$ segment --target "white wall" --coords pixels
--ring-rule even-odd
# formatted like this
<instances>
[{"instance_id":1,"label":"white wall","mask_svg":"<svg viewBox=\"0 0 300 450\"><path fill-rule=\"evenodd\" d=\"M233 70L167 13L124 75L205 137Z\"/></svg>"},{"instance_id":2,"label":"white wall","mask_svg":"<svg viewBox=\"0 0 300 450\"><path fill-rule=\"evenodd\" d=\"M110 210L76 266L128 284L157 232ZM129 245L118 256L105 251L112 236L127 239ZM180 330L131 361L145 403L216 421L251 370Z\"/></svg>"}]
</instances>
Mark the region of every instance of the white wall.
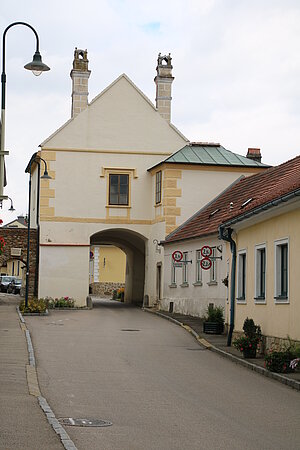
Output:
<instances>
[{"instance_id":1,"label":"white wall","mask_svg":"<svg viewBox=\"0 0 300 450\"><path fill-rule=\"evenodd\" d=\"M212 237L191 240L175 243L166 244L164 254L164 295L160 305L162 310L169 310L170 302L174 302L174 312L195 316L203 316L209 303L214 303L215 306L224 306L228 296L228 290L222 282L227 274L227 263L225 259L225 248L216 236ZM203 245L216 246L222 246L223 253L216 251L216 256L222 256L222 260L216 259L216 282L210 282L210 270L202 270L202 283L196 283L196 251L202 248ZM187 264L188 276L188 285L182 286L182 268L176 268L176 286L171 284L171 277L172 253L176 250L183 252L188 252L188 259L193 261Z\"/></svg>"}]
</instances>

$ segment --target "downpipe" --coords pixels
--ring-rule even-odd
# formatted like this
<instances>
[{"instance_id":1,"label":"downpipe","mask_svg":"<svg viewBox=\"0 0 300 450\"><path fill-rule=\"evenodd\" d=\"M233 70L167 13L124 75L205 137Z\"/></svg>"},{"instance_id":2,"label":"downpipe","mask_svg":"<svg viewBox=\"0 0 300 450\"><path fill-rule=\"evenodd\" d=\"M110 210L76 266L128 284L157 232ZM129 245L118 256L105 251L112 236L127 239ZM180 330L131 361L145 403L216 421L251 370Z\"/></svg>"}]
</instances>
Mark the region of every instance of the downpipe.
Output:
<instances>
[{"instance_id":1,"label":"downpipe","mask_svg":"<svg viewBox=\"0 0 300 450\"><path fill-rule=\"evenodd\" d=\"M230 284L230 323L228 335L227 340L227 346L230 347L231 345L233 332L234 328L235 306L235 296L236 274L236 242L232 238L232 232L233 232L232 228L223 228L221 225L219 228L219 238L226 241L230 243L230 248L232 255L231 273Z\"/></svg>"}]
</instances>

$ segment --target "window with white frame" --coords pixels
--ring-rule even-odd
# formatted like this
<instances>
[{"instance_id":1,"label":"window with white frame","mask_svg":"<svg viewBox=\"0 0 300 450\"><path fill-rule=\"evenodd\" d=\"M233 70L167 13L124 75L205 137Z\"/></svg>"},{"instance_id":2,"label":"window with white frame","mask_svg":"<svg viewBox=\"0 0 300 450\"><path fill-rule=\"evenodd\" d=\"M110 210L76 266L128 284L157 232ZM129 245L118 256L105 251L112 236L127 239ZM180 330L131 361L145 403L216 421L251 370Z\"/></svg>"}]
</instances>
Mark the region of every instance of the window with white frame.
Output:
<instances>
[{"instance_id":1,"label":"window with white frame","mask_svg":"<svg viewBox=\"0 0 300 450\"><path fill-rule=\"evenodd\" d=\"M238 252L238 270L237 289L237 293L238 295L237 300L243 302L246 300L246 250L242 250Z\"/></svg>"},{"instance_id":2,"label":"window with white frame","mask_svg":"<svg viewBox=\"0 0 300 450\"><path fill-rule=\"evenodd\" d=\"M184 252L182 262L183 262L182 269L182 283L183 285L187 285L188 283L188 274L187 265L186 261L188 260L188 252Z\"/></svg>"},{"instance_id":3,"label":"window with white frame","mask_svg":"<svg viewBox=\"0 0 300 450\"><path fill-rule=\"evenodd\" d=\"M202 257L201 252L200 250L196 250L196 270L195 283L198 284L202 284L202 270L200 262L201 262Z\"/></svg>"},{"instance_id":4,"label":"window with white frame","mask_svg":"<svg viewBox=\"0 0 300 450\"><path fill-rule=\"evenodd\" d=\"M210 283L211 283L215 284L217 281L217 260L215 259L216 255L216 247L212 247L211 261L212 263L210 270Z\"/></svg>"},{"instance_id":5,"label":"window with white frame","mask_svg":"<svg viewBox=\"0 0 300 450\"><path fill-rule=\"evenodd\" d=\"M275 241L275 298L278 302L283 301L288 301L288 284L289 266L288 262L289 256L289 246L288 239L283 239L281 240Z\"/></svg>"},{"instance_id":6,"label":"window with white frame","mask_svg":"<svg viewBox=\"0 0 300 450\"><path fill-rule=\"evenodd\" d=\"M259 245L255 247L255 298L256 302L264 302L266 297L266 247L263 243L263 245Z\"/></svg>"},{"instance_id":7,"label":"window with white frame","mask_svg":"<svg viewBox=\"0 0 300 450\"><path fill-rule=\"evenodd\" d=\"M174 262L172 256L171 257L171 286L177 287L176 286L176 269L174 265Z\"/></svg>"}]
</instances>

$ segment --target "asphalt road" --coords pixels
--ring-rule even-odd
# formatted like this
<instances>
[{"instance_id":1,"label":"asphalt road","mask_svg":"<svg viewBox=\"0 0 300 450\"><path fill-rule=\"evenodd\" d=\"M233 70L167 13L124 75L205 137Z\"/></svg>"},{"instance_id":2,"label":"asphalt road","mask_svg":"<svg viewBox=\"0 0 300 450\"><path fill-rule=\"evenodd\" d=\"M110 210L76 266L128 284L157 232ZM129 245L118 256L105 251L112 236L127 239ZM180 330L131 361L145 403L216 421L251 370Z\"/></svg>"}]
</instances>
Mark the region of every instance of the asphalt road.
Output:
<instances>
[{"instance_id":1,"label":"asphalt road","mask_svg":"<svg viewBox=\"0 0 300 450\"><path fill-rule=\"evenodd\" d=\"M107 301L98 303L92 311L54 311L47 317L27 317L26 322L32 337L37 363L41 391L57 417L99 419L111 421L114 425L104 428L76 427L65 428L79 450L164 450L213 449L300 450L300 397L299 392L252 372L200 347L192 336L179 327L156 316L116 302Z\"/></svg>"}]
</instances>

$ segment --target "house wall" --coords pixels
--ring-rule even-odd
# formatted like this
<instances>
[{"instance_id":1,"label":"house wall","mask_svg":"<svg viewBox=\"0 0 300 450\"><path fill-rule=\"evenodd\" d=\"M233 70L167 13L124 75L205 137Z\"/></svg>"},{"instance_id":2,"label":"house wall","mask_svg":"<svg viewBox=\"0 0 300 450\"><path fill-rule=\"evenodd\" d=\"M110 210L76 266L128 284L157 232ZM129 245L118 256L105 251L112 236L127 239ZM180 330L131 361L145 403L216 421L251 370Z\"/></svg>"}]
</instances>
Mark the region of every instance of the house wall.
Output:
<instances>
[{"instance_id":1,"label":"house wall","mask_svg":"<svg viewBox=\"0 0 300 450\"><path fill-rule=\"evenodd\" d=\"M261 326L263 334L270 337L276 337L285 339L289 336L291 339L300 340L300 309L299 294L300 290L299 263L300 236L299 232L300 214L299 207L291 211L274 217L252 226L243 229L237 232L236 240L237 244L237 251L245 249L247 253L246 294L246 300L244 304L237 301L236 307L235 330L241 331L246 317L253 318L254 321ZM278 302L274 299L275 293L275 251L274 241L283 238L288 238L289 242L288 264L289 268L289 294L287 303ZM265 303L256 303L254 298L255 296L255 245L266 244L266 298Z\"/></svg>"},{"instance_id":2,"label":"house wall","mask_svg":"<svg viewBox=\"0 0 300 450\"><path fill-rule=\"evenodd\" d=\"M169 310L170 301L174 303L174 312L184 314L201 317L205 315L206 308L210 302L217 306L223 306L225 309L225 303L228 297L228 288L221 282L227 276L227 264L223 254L223 246L216 236L198 239L182 241L175 243L165 244L164 261L164 294L163 299L160 303L161 310ZM196 252L201 249L204 245L208 245L212 247L222 246L222 253L216 250L216 256L222 256L222 260L216 259L216 281L211 281L211 270L202 270L202 281L197 283L196 274ZM172 261L172 253L176 250L183 252L188 252L188 259L193 262L187 264L188 278L188 283L184 285L182 276L183 268L176 268L176 283L171 283Z\"/></svg>"},{"instance_id":3,"label":"house wall","mask_svg":"<svg viewBox=\"0 0 300 450\"><path fill-rule=\"evenodd\" d=\"M92 277L91 282L114 283L125 283L126 257L124 252L118 248L113 246L98 246L99 255L99 259L98 268L95 262L94 258L94 272ZM95 254L95 248L93 245L90 250Z\"/></svg>"}]
</instances>

